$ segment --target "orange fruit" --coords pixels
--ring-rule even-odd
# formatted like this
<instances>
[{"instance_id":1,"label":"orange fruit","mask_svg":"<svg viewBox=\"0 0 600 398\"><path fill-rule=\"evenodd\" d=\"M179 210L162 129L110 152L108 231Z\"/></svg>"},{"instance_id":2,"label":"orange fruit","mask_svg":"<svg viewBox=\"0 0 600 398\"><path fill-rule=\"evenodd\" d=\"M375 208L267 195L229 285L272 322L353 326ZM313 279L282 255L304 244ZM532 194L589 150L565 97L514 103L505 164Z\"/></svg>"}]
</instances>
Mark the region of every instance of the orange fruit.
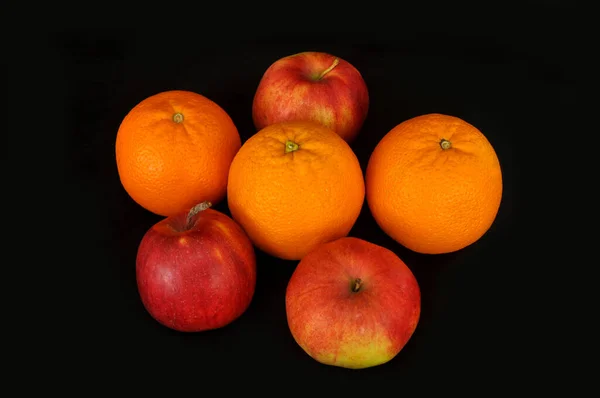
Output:
<instances>
[{"instance_id":1,"label":"orange fruit","mask_svg":"<svg viewBox=\"0 0 600 398\"><path fill-rule=\"evenodd\" d=\"M367 204L374 218L383 231L399 243L415 252L430 254L448 253L464 248L481 238L491 226L499 209L503 188L501 168L495 150L487 139L476 127L456 117L439 114L427 114L404 121L389 131L377 145L370 157L366 173Z\"/></svg>"},{"instance_id":2,"label":"orange fruit","mask_svg":"<svg viewBox=\"0 0 600 398\"><path fill-rule=\"evenodd\" d=\"M128 113L119 127L116 139L116 159L120 180L124 188L134 201L151 212L164 216L169 216L190 208L204 200L215 204L223 200L226 193L229 167L234 156L241 146L241 140L237 129L229 115L218 104L203 96L194 92L174 90L156 94L143 100Z\"/></svg>"},{"instance_id":3,"label":"orange fruit","mask_svg":"<svg viewBox=\"0 0 600 398\"><path fill-rule=\"evenodd\" d=\"M263 128L247 140L236 155L230 167L227 194L228 205L232 216L245 230L257 248L273 256L289 260L300 260L306 253L318 245L347 235L356 221L363 205L365 192L364 179L358 159L348 144L332 130L316 122L304 121L291 121L272 124Z\"/></svg>"}]
</instances>

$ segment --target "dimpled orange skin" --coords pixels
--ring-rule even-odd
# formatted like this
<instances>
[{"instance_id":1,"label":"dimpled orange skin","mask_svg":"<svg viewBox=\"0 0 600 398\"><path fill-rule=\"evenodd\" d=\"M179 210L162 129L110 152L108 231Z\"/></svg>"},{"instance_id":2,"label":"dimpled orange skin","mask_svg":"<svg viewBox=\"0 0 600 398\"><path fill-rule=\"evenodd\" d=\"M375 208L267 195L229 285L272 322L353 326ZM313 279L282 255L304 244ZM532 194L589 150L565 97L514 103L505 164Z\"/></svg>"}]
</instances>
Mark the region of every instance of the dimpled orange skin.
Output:
<instances>
[{"instance_id":1,"label":"dimpled orange skin","mask_svg":"<svg viewBox=\"0 0 600 398\"><path fill-rule=\"evenodd\" d=\"M257 248L273 256L288 260L299 260L315 246L347 235L357 219L364 203L365 191L363 174L358 160L348 144L332 130L315 122L302 121L276 123L265 127L247 140L234 158L230 168L227 195L229 209L233 218L242 226ZM286 145L290 142L297 144L297 149L286 153Z\"/></svg>"},{"instance_id":2,"label":"dimpled orange skin","mask_svg":"<svg viewBox=\"0 0 600 398\"><path fill-rule=\"evenodd\" d=\"M501 168L495 150L485 136L474 126L456 117L439 114L427 114L404 121L387 133L374 150L369 160L366 173L367 203L374 218L383 231L399 243L415 252L430 254L437 254L453 252L469 246L478 240L488 231L495 219L501 202L503 186Z\"/></svg>"},{"instance_id":3,"label":"dimpled orange skin","mask_svg":"<svg viewBox=\"0 0 600 398\"><path fill-rule=\"evenodd\" d=\"M126 116L119 127L116 142L116 158L120 180L127 193L141 206L158 215L169 216L190 208L201 201L210 201L213 205L223 200L226 193L228 171L231 161L241 146L241 140L237 129L229 115L216 103L198 93L175 90L160 93L147 98L134 107Z\"/></svg>"}]
</instances>

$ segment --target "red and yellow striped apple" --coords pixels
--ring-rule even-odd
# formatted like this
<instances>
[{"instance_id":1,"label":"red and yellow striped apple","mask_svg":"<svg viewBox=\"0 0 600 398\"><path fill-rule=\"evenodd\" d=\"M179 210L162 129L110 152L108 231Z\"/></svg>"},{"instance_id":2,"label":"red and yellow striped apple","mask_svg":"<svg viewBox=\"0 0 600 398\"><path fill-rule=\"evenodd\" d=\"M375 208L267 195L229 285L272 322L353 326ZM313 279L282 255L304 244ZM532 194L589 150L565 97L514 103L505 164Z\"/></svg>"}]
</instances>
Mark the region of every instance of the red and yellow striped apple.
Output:
<instances>
[{"instance_id":1,"label":"red and yellow striped apple","mask_svg":"<svg viewBox=\"0 0 600 398\"><path fill-rule=\"evenodd\" d=\"M269 66L261 78L253 99L252 114L255 127L259 130L268 125L283 121L308 120L319 122L335 131L349 143L354 140L362 127L367 115L369 106L369 96L367 86L360 72L347 61L327 53L319 52L303 52L281 58Z\"/></svg>"},{"instance_id":2,"label":"red and yellow striped apple","mask_svg":"<svg viewBox=\"0 0 600 398\"><path fill-rule=\"evenodd\" d=\"M345 237L320 245L301 259L288 283L286 294L286 315L291 334L299 346L311 357L322 364L354 369L368 368L386 363L395 357L408 342L416 328L420 317L421 297L417 280L403 261L389 249L355 237Z\"/></svg>"},{"instance_id":3,"label":"red and yellow striped apple","mask_svg":"<svg viewBox=\"0 0 600 398\"><path fill-rule=\"evenodd\" d=\"M224 327L242 315L250 304L255 291L256 277L255 253L251 242L240 226L225 214L209 208L211 203L203 202L190 210L161 220L149 229L143 237L138 248L136 263L136 274L138 289L143 305L152 317L162 325L181 332L197 332Z\"/></svg>"}]
</instances>

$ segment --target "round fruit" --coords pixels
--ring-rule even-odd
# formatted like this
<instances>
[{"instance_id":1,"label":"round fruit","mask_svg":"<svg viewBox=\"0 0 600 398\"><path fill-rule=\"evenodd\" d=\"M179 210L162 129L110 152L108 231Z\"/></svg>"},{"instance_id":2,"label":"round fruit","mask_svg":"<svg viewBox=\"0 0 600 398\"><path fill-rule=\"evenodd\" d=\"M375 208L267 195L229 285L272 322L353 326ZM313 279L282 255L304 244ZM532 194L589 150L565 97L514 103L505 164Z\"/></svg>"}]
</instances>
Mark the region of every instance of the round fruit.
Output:
<instances>
[{"instance_id":1,"label":"round fruit","mask_svg":"<svg viewBox=\"0 0 600 398\"><path fill-rule=\"evenodd\" d=\"M256 282L256 259L252 243L239 225L226 215L210 208L210 203L202 202L191 209L163 219L151 227L143 237L139 245L136 260L136 280L141 301L150 315L162 325L181 332L198 332L221 328L228 325L240 317L248 308L254 295Z\"/></svg>"},{"instance_id":2,"label":"round fruit","mask_svg":"<svg viewBox=\"0 0 600 398\"><path fill-rule=\"evenodd\" d=\"M309 253L300 261L288 283L286 294L286 314L289 328L294 339L309 356L323 364L355 369L371 367L388 362L400 352L412 336L419 321L421 306L420 288L412 272L398 256L387 248L353 237L345 237L322 245Z\"/></svg>"},{"instance_id":3,"label":"round fruit","mask_svg":"<svg viewBox=\"0 0 600 398\"><path fill-rule=\"evenodd\" d=\"M349 145L332 130L315 122L296 121L272 124L262 129L246 141L235 157L230 167L227 195L229 209L233 218L242 226L257 247L267 253L283 259L297 260L317 245L347 235L358 217L364 200L365 191L363 174L359 162Z\"/></svg>"},{"instance_id":4,"label":"round fruit","mask_svg":"<svg viewBox=\"0 0 600 398\"><path fill-rule=\"evenodd\" d=\"M367 116L369 105L369 95L367 86L360 72L351 64L345 60L327 53L311 51L307 51L283 57L271 64L262 77L254 96L252 108L252 114L255 127L259 130L271 124L287 121L302 120L310 120L318 122L335 131L345 140L350 143L357 137Z\"/></svg>"},{"instance_id":5,"label":"round fruit","mask_svg":"<svg viewBox=\"0 0 600 398\"><path fill-rule=\"evenodd\" d=\"M459 250L475 242L485 234L494 221L500 206L503 184L500 164L494 149L488 140L476 127L456 117L439 114L427 114L407 120L393 128L378 144L370 157L366 173L367 203L374 218L383 231L404 246L416 252L431 254L447 253Z\"/></svg>"},{"instance_id":6,"label":"round fruit","mask_svg":"<svg viewBox=\"0 0 600 398\"><path fill-rule=\"evenodd\" d=\"M223 200L226 192L228 171L231 161L241 145L241 140L237 129L229 115L216 103L197 93L174 90L160 93L147 98L138 104L126 115L118 130L115 148L119 177L124 188L134 201L151 212L164 216L169 216L190 208L201 201L209 201L215 204Z\"/></svg>"}]
</instances>

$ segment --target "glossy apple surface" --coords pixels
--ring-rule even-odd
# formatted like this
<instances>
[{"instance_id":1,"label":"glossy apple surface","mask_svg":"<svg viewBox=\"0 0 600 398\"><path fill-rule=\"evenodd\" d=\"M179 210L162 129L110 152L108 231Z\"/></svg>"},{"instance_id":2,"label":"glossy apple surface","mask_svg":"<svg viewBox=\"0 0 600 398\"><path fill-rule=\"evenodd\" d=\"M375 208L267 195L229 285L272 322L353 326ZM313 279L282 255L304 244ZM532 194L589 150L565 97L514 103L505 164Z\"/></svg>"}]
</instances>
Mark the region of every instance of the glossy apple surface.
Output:
<instances>
[{"instance_id":1,"label":"glossy apple surface","mask_svg":"<svg viewBox=\"0 0 600 398\"><path fill-rule=\"evenodd\" d=\"M257 130L278 122L298 120L309 120L318 122L332 129L350 144L359 133L368 114L369 98L367 86L360 72L350 63L331 54L320 52L303 52L281 58L269 66L261 78L254 97L252 112L254 123Z\"/></svg>"},{"instance_id":2,"label":"glossy apple surface","mask_svg":"<svg viewBox=\"0 0 600 398\"><path fill-rule=\"evenodd\" d=\"M165 326L183 332L197 332L224 327L243 314L251 302L255 290L256 278L255 252L249 238L238 224L224 213L208 208L210 204L204 203L195 207L189 212L184 212L162 220L150 228L143 237L138 248L136 263L137 286L143 305L154 319Z\"/></svg>"},{"instance_id":3,"label":"glossy apple surface","mask_svg":"<svg viewBox=\"0 0 600 398\"><path fill-rule=\"evenodd\" d=\"M311 357L322 364L354 369L368 368L386 363L395 357L407 343L415 331L420 317L421 299L418 283L411 271L396 254L384 247L353 237L345 237L321 245L306 255L298 264L288 284L286 295L286 310L288 325L295 341Z\"/></svg>"}]
</instances>

